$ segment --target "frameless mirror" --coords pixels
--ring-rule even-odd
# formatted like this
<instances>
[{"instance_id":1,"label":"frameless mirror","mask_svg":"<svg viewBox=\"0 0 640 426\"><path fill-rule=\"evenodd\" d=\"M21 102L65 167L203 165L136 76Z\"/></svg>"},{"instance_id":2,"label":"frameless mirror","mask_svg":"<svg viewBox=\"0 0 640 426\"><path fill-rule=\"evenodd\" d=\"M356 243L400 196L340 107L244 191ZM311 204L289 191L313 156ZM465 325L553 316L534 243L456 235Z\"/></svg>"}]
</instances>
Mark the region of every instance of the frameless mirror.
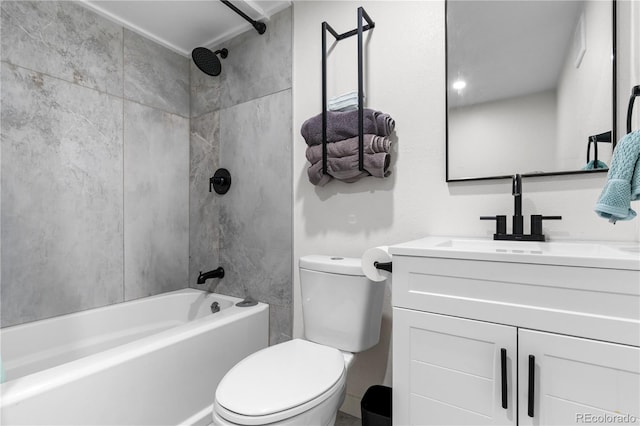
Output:
<instances>
[{"instance_id":1,"label":"frameless mirror","mask_svg":"<svg viewBox=\"0 0 640 426\"><path fill-rule=\"evenodd\" d=\"M446 4L447 102L447 181L501 178L518 173L525 175L550 175L606 171L610 162L615 140L614 21L615 2L594 0L582 1L532 1L520 0L500 1L448 0Z\"/></svg>"}]
</instances>

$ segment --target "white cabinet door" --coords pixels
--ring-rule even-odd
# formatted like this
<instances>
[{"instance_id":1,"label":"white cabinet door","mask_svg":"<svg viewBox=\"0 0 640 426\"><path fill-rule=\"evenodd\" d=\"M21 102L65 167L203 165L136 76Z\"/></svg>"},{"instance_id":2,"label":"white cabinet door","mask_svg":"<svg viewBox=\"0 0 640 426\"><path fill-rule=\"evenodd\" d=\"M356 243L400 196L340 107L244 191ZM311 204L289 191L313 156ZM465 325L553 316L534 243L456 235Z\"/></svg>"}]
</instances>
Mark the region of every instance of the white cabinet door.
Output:
<instances>
[{"instance_id":1,"label":"white cabinet door","mask_svg":"<svg viewBox=\"0 0 640 426\"><path fill-rule=\"evenodd\" d=\"M516 379L515 372L516 362L517 330L513 327L397 308L393 308L393 372L393 425L516 425ZM503 382L507 389L503 393ZM504 373L503 377L503 352L504 356Z\"/></svg>"},{"instance_id":2,"label":"white cabinet door","mask_svg":"<svg viewBox=\"0 0 640 426\"><path fill-rule=\"evenodd\" d=\"M520 329L518 333L519 351L519 425L526 425L624 424L640 424L640 348L534 331Z\"/></svg>"}]
</instances>

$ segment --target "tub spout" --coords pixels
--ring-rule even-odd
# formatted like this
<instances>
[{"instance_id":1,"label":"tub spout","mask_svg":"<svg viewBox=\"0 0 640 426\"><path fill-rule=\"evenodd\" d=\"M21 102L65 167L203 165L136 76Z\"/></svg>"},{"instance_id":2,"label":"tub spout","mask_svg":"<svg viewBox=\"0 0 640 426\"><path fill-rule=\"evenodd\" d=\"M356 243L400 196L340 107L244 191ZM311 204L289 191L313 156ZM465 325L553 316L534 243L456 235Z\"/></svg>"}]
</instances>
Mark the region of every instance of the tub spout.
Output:
<instances>
[{"instance_id":1,"label":"tub spout","mask_svg":"<svg viewBox=\"0 0 640 426\"><path fill-rule=\"evenodd\" d=\"M197 284L205 284L206 280L213 278L223 278L224 276L224 270L221 266L216 269L203 273L200 270L200 273L197 279Z\"/></svg>"}]
</instances>

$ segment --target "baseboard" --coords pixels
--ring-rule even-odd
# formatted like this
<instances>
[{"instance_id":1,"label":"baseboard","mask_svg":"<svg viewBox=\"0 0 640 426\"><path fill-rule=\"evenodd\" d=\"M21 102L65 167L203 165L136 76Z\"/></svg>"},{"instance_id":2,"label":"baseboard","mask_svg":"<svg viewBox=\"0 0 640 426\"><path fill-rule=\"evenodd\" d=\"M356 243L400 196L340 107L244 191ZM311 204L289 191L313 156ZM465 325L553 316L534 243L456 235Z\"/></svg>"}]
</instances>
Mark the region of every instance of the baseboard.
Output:
<instances>
[{"instance_id":1,"label":"baseboard","mask_svg":"<svg viewBox=\"0 0 640 426\"><path fill-rule=\"evenodd\" d=\"M355 417L361 418L361 410L360 405L361 397L349 394L346 394L345 399L340 409L340 411Z\"/></svg>"},{"instance_id":2,"label":"baseboard","mask_svg":"<svg viewBox=\"0 0 640 426\"><path fill-rule=\"evenodd\" d=\"M213 404L209 405L200 411L194 414L190 417L184 421L180 423L181 425L204 426L211 425L213 420L212 416L213 410Z\"/></svg>"}]
</instances>

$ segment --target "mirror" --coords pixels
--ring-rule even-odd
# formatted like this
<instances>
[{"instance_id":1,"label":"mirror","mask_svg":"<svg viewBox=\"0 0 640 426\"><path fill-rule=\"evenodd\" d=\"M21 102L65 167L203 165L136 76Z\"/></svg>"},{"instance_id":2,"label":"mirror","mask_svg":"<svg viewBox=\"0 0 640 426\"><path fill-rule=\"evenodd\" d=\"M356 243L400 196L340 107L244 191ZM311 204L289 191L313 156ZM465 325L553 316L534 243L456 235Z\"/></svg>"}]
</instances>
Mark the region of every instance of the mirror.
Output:
<instances>
[{"instance_id":1,"label":"mirror","mask_svg":"<svg viewBox=\"0 0 640 426\"><path fill-rule=\"evenodd\" d=\"M601 172L610 164L615 138L614 21L615 1L533 1L519 0L501 1L447 0L446 6L447 108L446 181L455 181L503 178L519 173L525 176Z\"/></svg>"}]
</instances>

